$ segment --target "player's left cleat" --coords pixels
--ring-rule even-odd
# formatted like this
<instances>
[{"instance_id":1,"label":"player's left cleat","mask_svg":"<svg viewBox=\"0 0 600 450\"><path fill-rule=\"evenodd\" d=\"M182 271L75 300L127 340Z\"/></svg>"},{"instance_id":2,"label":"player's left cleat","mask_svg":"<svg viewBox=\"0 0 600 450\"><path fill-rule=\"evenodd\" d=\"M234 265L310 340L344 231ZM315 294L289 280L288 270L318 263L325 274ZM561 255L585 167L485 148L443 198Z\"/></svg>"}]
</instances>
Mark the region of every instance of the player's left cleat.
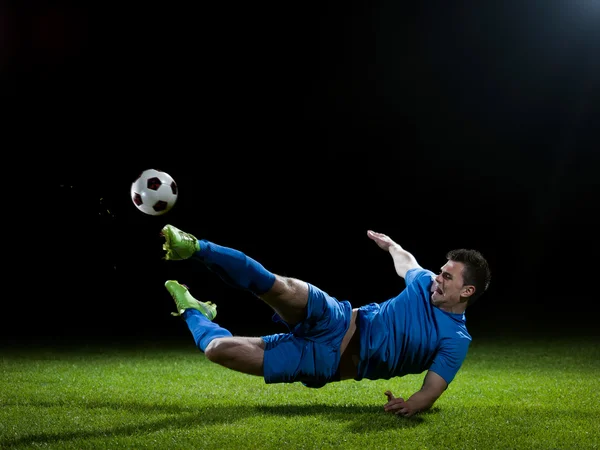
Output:
<instances>
[{"instance_id":1,"label":"player's left cleat","mask_svg":"<svg viewBox=\"0 0 600 450\"><path fill-rule=\"evenodd\" d=\"M186 309L195 309L199 311L207 318L212 321L217 316L217 306L211 302L202 302L195 299L189 292L187 286L181 284L174 280L168 280L165 284L165 286L175 301L177 312L172 312L172 316L181 316Z\"/></svg>"},{"instance_id":2,"label":"player's left cleat","mask_svg":"<svg viewBox=\"0 0 600 450\"><path fill-rule=\"evenodd\" d=\"M200 250L198 241L194 236L179 229L171 225L165 225L161 231L161 235L166 239L162 249L166 251L165 260L181 260L190 258L194 253Z\"/></svg>"}]
</instances>

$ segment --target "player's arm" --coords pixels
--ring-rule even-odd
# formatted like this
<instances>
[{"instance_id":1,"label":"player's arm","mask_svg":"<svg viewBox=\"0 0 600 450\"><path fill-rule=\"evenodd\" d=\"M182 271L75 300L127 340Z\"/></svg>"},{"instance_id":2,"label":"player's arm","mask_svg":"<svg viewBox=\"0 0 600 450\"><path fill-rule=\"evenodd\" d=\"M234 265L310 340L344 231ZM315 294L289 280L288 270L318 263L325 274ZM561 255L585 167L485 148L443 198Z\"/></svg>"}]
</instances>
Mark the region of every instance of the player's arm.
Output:
<instances>
[{"instance_id":1,"label":"player's arm","mask_svg":"<svg viewBox=\"0 0 600 450\"><path fill-rule=\"evenodd\" d=\"M388 402L384 406L384 410L395 414L410 417L418 412L426 410L432 407L436 400L440 397L447 387L446 381L438 374L430 370L426 375L421 389L406 400L400 397L396 399L389 390L385 393L388 398Z\"/></svg>"},{"instance_id":2,"label":"player's arm","mask_svg":"<svg viewBox=\"0 0 600 450\"><path fill-rule=\"evenodd\" d=\"M400 277L405 278L407 272L411 269L420 267L415 258L412 254L404 249L385 234L379 233L369 230L367 234L369 238L373 240L380 248L389 252L392 257L396 271Z\"/></svg>"}]
</instances>

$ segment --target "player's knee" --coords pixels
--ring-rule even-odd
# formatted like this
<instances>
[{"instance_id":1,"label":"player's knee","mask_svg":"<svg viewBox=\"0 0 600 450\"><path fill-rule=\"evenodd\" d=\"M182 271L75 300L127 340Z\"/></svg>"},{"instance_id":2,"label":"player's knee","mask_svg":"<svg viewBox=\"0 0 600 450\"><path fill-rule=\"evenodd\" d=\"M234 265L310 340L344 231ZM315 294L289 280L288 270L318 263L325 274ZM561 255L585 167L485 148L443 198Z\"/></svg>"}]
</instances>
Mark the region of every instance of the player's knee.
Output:
<instances>
[{"instance_id":1,"label":"player's knee","mask_svg":"<svg viewBox=\"0 0 600 450\"><path fill-rule=\"evenodd\" d=\"M262 298L266 300L277 300L294 305L295 304L305 304L308 298L308 286L306 282L296 279L277 275L275 282L271 290Z\"/></svg>"},{"instance_id":2,"label":"player's knee","mask_svg":"<svg viewBox=\"0 0 600 450\"><path fill-rule=\"evenodd\" d=\"M231 337L215 338L208 344L204 352L206 358L215 363L246 372L244 364L250 361L253 363L260 361L262 365L262 358L264 354L265 344L263 338Z\"/></svg>"},{"instance_id":3,"label":"player's knee","mask_svg":"<svg viewBox=\"0 0 600 450\"><path fill-rule=\"evenodd\" d=\"M207 359L218 364L227 358L227 351L229 347L227 343L226 338L215 338L208 344L204 352Z\"/></svg>"}]
</instances>

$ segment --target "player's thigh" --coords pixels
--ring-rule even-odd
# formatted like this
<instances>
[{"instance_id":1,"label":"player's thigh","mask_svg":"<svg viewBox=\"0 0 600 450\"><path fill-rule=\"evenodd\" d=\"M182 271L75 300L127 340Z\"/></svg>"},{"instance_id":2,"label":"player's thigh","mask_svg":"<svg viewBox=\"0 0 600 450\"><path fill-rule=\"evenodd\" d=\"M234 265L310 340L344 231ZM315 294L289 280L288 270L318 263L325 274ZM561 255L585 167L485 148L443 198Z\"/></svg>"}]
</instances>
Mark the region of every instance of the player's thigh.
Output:
<instances>
[{"instance_id":1,"label":"player's thigh","mask_svg":"<svg viewBox=\"0 0 600 450\"><path fill-rule=\"evenodd\" d=\"M276 279L271 289L266 293L260 296L263 300L275 308L280 307L289 307L303 309L307 306L309 290L307 283L301 280L289 277L279 275L275 275Z\"/></svg>"},{"instance_id":2,"label":"player's thigh","mask_svg":"<svg viewBox=\"0 0 600 450\"><path fill-rule=\"evenodd\" d=\"M265 347L265 343L263 339L259 337L247 337L234 336L218 338L210 342L205 351L205 356L211 361L237 371L253 375L263 375L263 364Z\"/></svg>"}]
</instances>

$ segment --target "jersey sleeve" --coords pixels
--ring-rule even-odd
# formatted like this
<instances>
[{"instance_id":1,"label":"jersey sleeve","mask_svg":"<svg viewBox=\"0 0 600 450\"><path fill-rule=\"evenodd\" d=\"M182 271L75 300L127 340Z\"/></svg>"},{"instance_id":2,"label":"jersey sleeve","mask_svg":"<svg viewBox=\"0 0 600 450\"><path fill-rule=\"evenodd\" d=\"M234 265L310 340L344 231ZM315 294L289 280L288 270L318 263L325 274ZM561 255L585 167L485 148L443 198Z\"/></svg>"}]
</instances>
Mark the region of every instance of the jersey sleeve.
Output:
<instances>
[{"instance_id":1,"label":"jersey sleeve","mask_svg":"<svg viewBox=\"0 0 600 450\"><path fill-rule=\"evenodd\" d=\"M445 339L437 353L429 370L433 371L443 378L448 385L455 377L462 364L465 359L471 340L467 338L456 338L454 339Z\"/></svg>"},{"instance_id":2,"label":"jersey sleeve","mask_svg":"<svg viewBox=\"0 0 600 450\"><path fill-rule=\"evenodd\" d=\"M408 270L405 276L405 281L406 287L414 283L418 283L425 287L430 285L432 281L435 276L432 271L419 267Z\"/></svg>"}]
</instances>

